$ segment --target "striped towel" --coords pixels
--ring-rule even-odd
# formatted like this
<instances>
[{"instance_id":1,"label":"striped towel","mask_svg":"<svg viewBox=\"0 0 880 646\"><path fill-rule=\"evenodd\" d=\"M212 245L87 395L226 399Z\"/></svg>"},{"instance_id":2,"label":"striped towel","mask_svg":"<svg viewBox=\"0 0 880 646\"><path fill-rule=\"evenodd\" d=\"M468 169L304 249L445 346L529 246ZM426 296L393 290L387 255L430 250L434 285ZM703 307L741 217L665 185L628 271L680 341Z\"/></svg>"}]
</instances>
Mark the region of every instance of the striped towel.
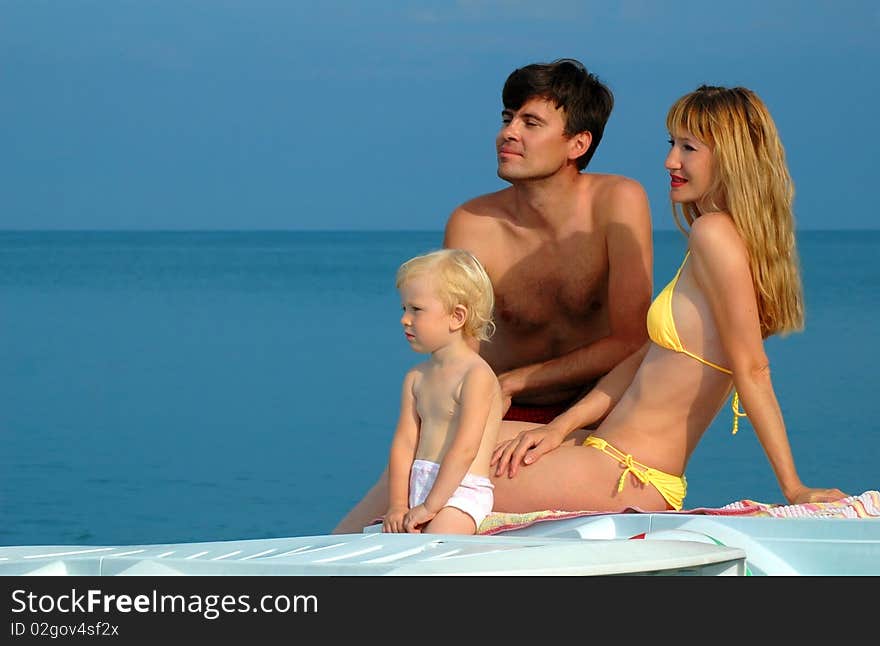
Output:
<instances>
[{"instance_id":1,"label":"striped towel","mask_svg":"<svg viewBox=\"0 0 880 646\"><path fill-rule=\"evenodd\" d=\"M517 514L496 512L491 513L480 525L477 534L488 535L529 526L538 522L586 516L618 513L701 514L705 515L770 517L789 518L880 518L880 491L870 490L856 496L851 496L832 502L785 505L774 503L764 503L746 499L735 501L718 508L700 508L678 511L646 512L638 508L630 507L617 512L575 511L547 510Z\"/></svg>"},{"instance_id":2,"label":"striped towel","mask_svg":"<svg viewBox=\"0 0 880 646\"><path fill-rule=\"evenodd\" d=\"M861 518L880 517L880 492L872 489L857 496L850 496L834 502L806 503L793 505L771 504L758 502L747 499L730 503L717 510L706 512L711 513L731 515L762 516L785 518L813 517L826 518Z\"/></svg>"}]
</instances>

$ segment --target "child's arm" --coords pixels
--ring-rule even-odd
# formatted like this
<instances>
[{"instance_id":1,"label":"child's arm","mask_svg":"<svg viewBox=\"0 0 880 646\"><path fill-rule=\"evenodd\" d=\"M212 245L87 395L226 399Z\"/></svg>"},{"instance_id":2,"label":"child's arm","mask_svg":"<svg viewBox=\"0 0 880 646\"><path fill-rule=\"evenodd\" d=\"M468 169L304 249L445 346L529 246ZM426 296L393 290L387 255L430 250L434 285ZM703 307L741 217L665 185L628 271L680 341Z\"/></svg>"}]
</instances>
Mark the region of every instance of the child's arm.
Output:
<instances>
[{"instance_id":1,"label":"child's arm","mask_svg":"<svg viewBox=\"0 0 880 646\"><path fill-rule=\"evenodd\" d=\"M406 531L417 531L418 526L430 521L445 505L454 492L460 485L478 453L490 413L493 409L493 403L501 399L500 387L495 375L488 366L478 365L467 372L462 382L460 396L460 413L458 429L451 430L456 434L441 461L435 482L422 505L425 513L411 514L407 517ZM501 411L496 405L495 410Z\"/></svg>"},{"instance_id":2,"label":"child's arm","mask_svg":"<svg viewBox=\"0 0 880 646\"><path fill-rule=\"evenodd\" d=\"M419 428L419 419L414 392L417 373L414 368L408 372L403 381L400 412L396 429L390 448L388 468L389 478L389 494L388 507L383 522L383 532L404 532L403 519L409 509L408 497L410 473L417 449Z\"/></svg>"}]
</instances>

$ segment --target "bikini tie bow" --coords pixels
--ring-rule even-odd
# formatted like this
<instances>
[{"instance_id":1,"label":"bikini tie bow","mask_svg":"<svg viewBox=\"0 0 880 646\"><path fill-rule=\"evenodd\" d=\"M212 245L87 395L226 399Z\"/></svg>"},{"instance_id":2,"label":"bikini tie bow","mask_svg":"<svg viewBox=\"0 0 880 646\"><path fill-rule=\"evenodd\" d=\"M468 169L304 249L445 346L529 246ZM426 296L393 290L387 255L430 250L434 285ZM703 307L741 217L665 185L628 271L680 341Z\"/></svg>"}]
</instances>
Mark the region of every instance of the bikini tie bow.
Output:
<instances>
[{"instance_id":1,"label":"bikini tie bow","mask_svg":"<svg viewBox=\"0 0 880 646\"><path fill-rule=\"evenodd\" d=\"M621 465L626 467L622 473L618 483L618 493L622 492L624 487L626 474L631 473L643 484L648 484L649 482L648 477L645 472L639 470L634 467L635 462L633 457L631 454L627 454L622 461Z\"/></svg>"}]
</instances>

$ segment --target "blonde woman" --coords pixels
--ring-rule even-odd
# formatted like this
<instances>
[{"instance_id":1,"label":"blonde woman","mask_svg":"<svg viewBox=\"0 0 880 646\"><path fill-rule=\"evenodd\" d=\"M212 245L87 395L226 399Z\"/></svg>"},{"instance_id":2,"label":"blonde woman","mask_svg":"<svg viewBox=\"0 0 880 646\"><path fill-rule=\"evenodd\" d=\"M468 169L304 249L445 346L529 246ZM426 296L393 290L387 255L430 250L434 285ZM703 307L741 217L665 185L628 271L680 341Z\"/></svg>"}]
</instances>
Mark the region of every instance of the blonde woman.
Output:
<instances>
[{"instance_id":1,"label":"blonde woman","mask_svg":"<svg viewBox=\"0 0 880 646\"><path fill-rule=\"evenodd\" d=\"M784 422L774 391L763 339L803 329L804 314L792 209L793 187L778 131L763 101L750 89L702 86L673 103L666 120L671 149L664 164L670 175L670 195L676 222L688 239L687 252L673 279L653 302L646 317L650 341L601 380L595 389L545 426L531 427L523 423L501 438L492 458L496 511L517 512L550 509L613 511L632 506L647 510L682 509L687 491L685 472L690 457L719 410L731 415L735 433L740 416L747 415L764 450L786 500L791 504L835 500L846 496L840 489L808 488L797 473ZM731 398L734 411L724 405Z\"/></svg>"}]
</instances>

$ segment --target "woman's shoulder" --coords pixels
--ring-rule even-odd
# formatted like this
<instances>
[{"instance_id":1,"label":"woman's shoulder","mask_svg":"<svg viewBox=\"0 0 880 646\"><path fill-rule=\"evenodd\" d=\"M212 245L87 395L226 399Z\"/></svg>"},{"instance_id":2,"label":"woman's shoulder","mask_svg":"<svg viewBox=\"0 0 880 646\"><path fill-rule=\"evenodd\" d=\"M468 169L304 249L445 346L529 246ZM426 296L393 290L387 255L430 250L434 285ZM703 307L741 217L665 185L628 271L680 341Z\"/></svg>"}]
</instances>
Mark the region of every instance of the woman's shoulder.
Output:
<instances>
[{"instance_id":1,"label":"woman's shoulder","mask_svg":"<svg viewBox=\"0 0 880 646\"><path fill-rule=\"evenodd\" d=\"M733 270L742 271L748 269L748 250L731 217L724 212L710 212L700 216L692 223L689 236L689 249L695 260L695 267L698 273L703 273L711 267L725 272Z\"/></svg>"},{"instance_id":2,"label":"woman's shoulder","mask_svg":"<svg viewBox=\"0 0 880 646\"><path fill-rule=\"evenodd\" d=\"M689 248L699 255L704 255L718 253L726 253L745 252L745 245L730 215L723 212L711 212L699 216L691 225L689 236Z\"/></svg>"}]
</instances>

